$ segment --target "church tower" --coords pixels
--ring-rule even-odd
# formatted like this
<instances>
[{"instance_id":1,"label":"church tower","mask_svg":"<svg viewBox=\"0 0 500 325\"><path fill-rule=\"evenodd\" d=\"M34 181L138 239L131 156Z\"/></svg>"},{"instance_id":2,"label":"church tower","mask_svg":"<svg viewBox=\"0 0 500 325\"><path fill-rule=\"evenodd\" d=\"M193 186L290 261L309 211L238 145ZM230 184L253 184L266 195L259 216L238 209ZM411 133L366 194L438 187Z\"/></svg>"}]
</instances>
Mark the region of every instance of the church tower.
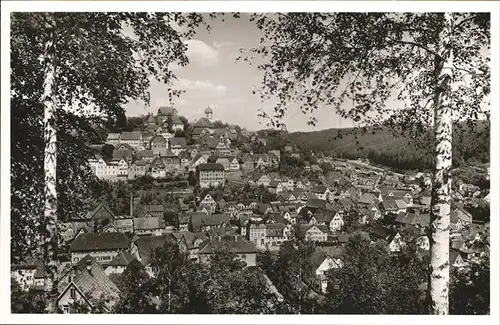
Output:
<instances>
[{"instance_id":1,"label":"church tower","mask_svg":"<svg viewBox=\"0 0 500 325\"><path fill-rule=\"evenodd\" d=\"M212 121L213 115L213 111L211 107L209 105L205 110L205 117L211 121Z\"/></svg>"}]
</instances>

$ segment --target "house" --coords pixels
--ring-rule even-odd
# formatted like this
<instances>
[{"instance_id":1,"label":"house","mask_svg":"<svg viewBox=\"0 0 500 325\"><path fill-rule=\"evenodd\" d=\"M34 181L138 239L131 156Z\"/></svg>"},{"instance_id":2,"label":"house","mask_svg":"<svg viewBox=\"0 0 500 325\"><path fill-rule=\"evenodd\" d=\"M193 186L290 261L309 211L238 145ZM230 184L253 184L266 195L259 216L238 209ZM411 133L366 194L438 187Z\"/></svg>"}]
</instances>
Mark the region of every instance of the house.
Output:
<instances>
[{"instance_id":1,"label":"house","mask_svg":"<svg viewBox=\"0 0 500 325\"><path fill-rule=\"evenodd\" d=\"M174 137L174 133L170 131L169 130L168 126L165 122L165 124L161 125L156 129L155 134L164 137L167 141L173 137Z\"/></svg>"},{"instance_id":2,"label":"house","mask_svg":"<svg viewBox=\"0 0 500 325\"><path fill-rule=\"evenodd\" d=\"M305 233L305 240L308 241L322 242L326 242L328 237L328 230L327 226L323 225L319 225L315 224L317 225L308 225L302 229Z\"/></svg>"},{"instance_id":3,"label":"house","mask_svg":"<svg viewBox=\"0 0 500 325\"><path fill-rule=\"evenodd\" d=\"M394 222L405 226L414 226L420 228L428 227L430 224L430 216L427 212L427 214L416 213L414 212L410 213L404 212L399 212Z\"/></svg>"},{"instance_id":4,"label":"house","mask_svg":"<svg viewBox=\"0 0 500 325\"><path fill-rule=\"evenodd\" d=\"M311 190L311 192L315 194L317 198L322 200L326 200L329 193L329 189L325 186L314 186Z\"/></svg>"},{"instance_id":5,"label":"house","mask_svg":"<svg viewBox=\"0 0 500 325\"><path fill-rule=\"evenodd\" d=\"M161 205L140 205L136 206L136 208L134 212L134 215L140 217L145 217L149 216L163 218L164 211L164 207L160 204Z\"/></svg>"},{"instance_id":6,"label":"house","mask_svg":"<svg viewBox=\"0 0 500 325\"><path fill-rule=\"evenodd\" d=\"M180 160L178 156L169 149L167 149L164 155L160 156L167 172L172 172L180 170Z\"/></svg>"},{"instance_id":7,"label":"house","mask_svg":"<svg viewBox=\"0 0 500 325\"><path fill-rule=\"evenodd\" d=\"M127 232L132 233L134 232L133 216L128 216L124 215L126 216L116 216L113 224L115 228L116 228L118 232L127 233Z\"/></svg>"},{"instance_id":8,"label":"house","mask_svg":"<svg viewBox=\"0 0 500 325\"><path fill-rule=\"evenodd\" d=\"M400 235L399 232L393 230L382 226L377 226L372 229L370 234L372 237L386 241L388 244L389 249L391 253L396 253L401 251L401 249L405 244Z\"/></svg>"},{"instance_id":9,"label":"house","mask_svg":"<svg viewBox=\"0 0 500 325\"><path fill-rule=\"evenodd\" d=\"M225 167L224 168L225 171L229 171L230 169L231 162L230 159L231 159L230 157L220 156L216 158L216 163L220 164Z\"/></svg>"},{"instance_id":10,"label":"house","mask_svg":"<svg viewBox=\"0 0 500 325\"><path fill-rule=\"evenodd\" d=\"M271 182L271 178L268 175L264 174L258 178L258 179L256 183L259 186L263 185L261 186L267 187L269 186Z\"/></svg>"},{"instance_id":11,"label":"house","mask_svg":"<svg viewBox=\"0 0 500 325\"><path fill-rule=\"evenodd\" d=\"M124 147L123 149L114 149L112 155L112 161L116 161L117 162L121 160L123 160L127 162L127 163L131 163L133 159L133 151L128 149L129 148Z\"/></svg>"},{"instance_id":12,"label":"house","mask_svg":"<svg viewBox=\"0 0 500 325\"><path fill-rule=\"evenodd\" d=\"M169 139L169 149L177 156L178 156L180 152L184 150L187 146L186 139L183 137L173 137Z\"/></svg>"},{"instance_id":13,"label":"house","mask_svg":"<svg viewBox=\"0 0 500 325\"><path fill-rule=\"evenodd\" d=\"M248 240L253 243L258 247L263 248L265 248L266 242L266 225L263 223L249 223L248 225L247 236Z\"/></svg>"},{"instance_id":14,"label":"house","mask_svg":"<svg viewBox=\"0 0 500 325\"><path fill-rule=\"evenodd\" d=\"M102 230L105 226L109 224L113 224L115 218L114 214L108 206L104 203L100 203L93 209L87 212L81 219L86 222L91 223L87 230L96 233L102 232ZM84 226L83 224L79 224L78 227ZM73 230L78 230L77 228Z\"/></svg>"},{"instance_id":15,"label":"house","mask_svg":"<svg viewBox=\"0 0 500 325\"><path fill-rule=\"evenodd\" d=\"M367 192L365 193L363 193L358 199L358 204L366 206L371 205L375 203L378 203L378 199L373 193Z\"/></svg>"},{"instance_id":16,"label":"house","mask_svg":"<svg viewBox=\"0 0 500 325\"><path fill-rule=\"evenodd\" d=\"M129 264L131 262L137 258L128 251L119 251L118 255L114 257L112 261L106 265L102 266L106 275L115 274L122 274L125 270Z\"/></svg>"},{"instance_id":17,"label":"house","mask_svg":"<svg viewBox=\"0 0 500 325\"><path fill-rule=\"evenodd\" d=\"M161 236L164 232L165 228L163 217L157 217L153 216L148 212L146 212L146 217L133 218L134 226L134 233L137 235Z\"/></svg>"},{"instance_id":18,"label":"house","mask_svg":"<svg viewBox=\"0 0 500 325\"><path fill-rule=\"evenodd\" d=\"M119 251L128 250L130 246L130 239L124 234L116 232L105 232L100 234L84 233L79 235L74 238L70 245L71 261L73 263L78 263L84 256L89 255L97 260L97 262L105 264L110 262L119 252Z\"/></svg>"},{"instance_id":19,"label":"house","mask_svg":"<svg viewBox=\"0 0 500 325\"><path fill-rule=\"evenodd\" d=\"M335 269L342 267L342 263L339 257L340 253L329 253L333 250L326 250L316 246L315 250L311 256L311 262L316 278L319 280L322 294L327 292L327 278L325 273L330 270Z\"/></svg>"},{"instance_id":20,"label":"house","mask_svg":"<svg viewBox=\"0 0 500 325\"><path fill-rule=\"evenodd\" d=\"M205 232L213 228L223 227L229 224L229 216L225 214L213 214L209 215L204 213L198 213L192 213L190 223L190 230L194 232L204 231Z\"/></svg>"},{"instance_id":21,"label":"house","mask_svg":"<svg viewBox=\"0 0 500 325\"><path fill-rule=\"evenodd\" d=\"M391 199L400 199L404 200L410 207L413 203L413 198L410 190L397 189L391 188L382 188L381 190L381 194L383 198L388 197Z\"/></svg>"},{"instance_id":22,"label":"house","mask_svg":"<svg viewBox=\"0 0 500 325\"><path fill-rule=\"evenodd\" d=\"M178 225L179 231L188 231L191 218L191 216L187 214L182 214L178 216Z\"/></svg>"},{"instance_id":23,"label":"house","mask_svg":"<svg viewBox=\"0 0 500 325\"><path fill-rule=\"evenodd\" d=\"M250 172L254 170L254 159L252 155L253 154L251 154L246 153L242 155L241 160L241 164L240 164L244 172Z\"/></svg>"},{"instance_id":24,"label":"house","mask_svg":"<svg viewBox=\"0 0 500 325\"><path fill-rule=\"evenodd\" d=\"M380 208L382 213L386 215L392 213L392 214L396 214L400 212L405 212L406 208L402 211L400 211L400 209L396 203L396 200L388 199L387 199L380 203Z\"/></svg>"},{"instance_id":25,"label":"house","mask_svg":"<svg viewBox=\"0 0 500 325\"><path fill-rule=\"evenodd\" d=\"M464 261L464 260L460 252L460 251L450 248L449 253L449 257L450 265L456 268L463 268L469 265L468 264L468 263Z\"/></svg>"},{"instance_id":26,"label":"house","mask_svg":"<svg viewBox=\"0 0 500 325\"><path fill-rule=\"evenodd\" d=\"M176 232L170 234L177 239L180 248L185 251L189 254L189 258L194 260L198 260L198 256L199 248L209 239L205 233L199 232L195 233L187 231L182 231Z\"/></svg>"},{"instance_id":27,"label":"house","mask_svg":"<svg viewBox=\"0 0 500 325\"><path fill-rule=\"evenodd\" d=\"M172 107L163 106L159 107L157 114L157 120L161 123L167 122L168 118L171 117L177 116L178 112L176 108Z\"/></svg>"},{"instance_id":28,"label":"house","mask_svg":"<svg viewBox=\"0 0 500 325\"><path fill-rule=\"evenodd\" d=\"M471 224L473 220L471 213L470 213L462 207L457 207L451 211L450 216L450 225L454 226L456 229L460 229L463 227Z\"/></svg>"},{"instance_id":29,"label":"house","mask_svg":"<svg viewBox=\"0 0 500 325\"><path fill-rule=\"evenodd\" d=\"M240 165L238 159L237 160L236 156L230 156L229 159L230 161L229 170L234 171L239 171L240 169Z\"/></svg>"},{"instance_id":30,"label":"house","mask_svg":"<svg viewBox=\"0 0 500 325\"><path fill-rule=\"evenodd\" d=\"M106 143L114 146L115 148L119 143L120 145L120 138L121 134L119 133L109 133L106 140Z\"/></svg>"},{"instance_id":31,"label":"house","mask_svg":"<svg viewBox=\"0 0 500 325\"><path fill-rule=\"evenodd\" d=\"M266 224L265 227L266 231L265 244L267 249L272 250L278 250L283 243L288 240L288 234L285 230L286 226L281 223L277 223L273 224Z\"/></svg>"},{"instance_id":32,"label":"house","mask_svg":"<svg viewBox=\"0 0 500 325\"><path fill-rule=\"evenodd\" d=\"M331 233L332 232L336 232L340 230L344 225L344 221L341 215L338 211L334 211L330 212L328 217L326 221L327 221L328 227Z\"/></svg>"},{"instance_id":33,"label":"house","mask_svg":"<svg viewBox=\"0 0 500 325\"><path fill-rule=\"evenodd\" d=\"M145 266L146 270L151 277L155 275L150 265L154 256L155 250L162 247L166 244L168 240L171 240L171 235L164 235L160 236L141 236L132 243L130 253L140 262Z\"/></svg>"},{"instance_id":34,"label":"house","mask_svg":"<svg viewBox=\"0 0 500 325\"><path fill-rule=\"evenodd\" d=\"M151 172L151 177L156 178L165 178L166 176L166 167L162 159L158 158L157 158L150 164Z\"/></svg>"},{"instance_id":35,"label":"house","mask_svg":"<svg viewBox=\"0 0 500 325\"><path fill-rule=\"evenodd\" d=\"M258 251L259 251L255 245L242 237L238 235L233 235L231 236L219 236L211 240L204 245L204 247L200 248L198 253L201 262L205 263L209 263L212 255L221 250L226 250L230 252L235 254L238 259L246 263L246 266L256 266L256 256Z\"/></svg>"},{"instance_id":36,"label":"house","mask_svg":"<svg viewBox=\"0 0 500 325\"><path fill-rule=\"evenodd\" d=\"M191 160L191 157L187 150L183 150L179 152L178 157L180 160L180 165L181 169L183 169L188 168Z\"/></svg>"},{"instance_id":37,"label":"house","mask_svg":"<svg viewBox=\"0 0 500 325\"><path fill-rule=\"evenodd\" d=\"M211 186L217 187L218 186L224 186L225 182L225 169L223 165L216 163L209 163L203 164L198 165L200 188L207 188Z\"/></svg>"},{"instance_id":38,"label":"house","mask_svg":"<svg viewBox=\"0 0 500 325\"><path fill-rule=\"evenodd\" d=\"M168 141L162 135L158 134L154 136L153 137L150 142L150 148L154 155L157 156L165 156L168 149Z\"/></svg>"},{"instance_id":39,"label":"house","mask_svg":"<svg viewBox=\"0 0 500 325\"><path fill-rule=\"evenodd\" d=\"M73 266L65 277L65 281L60 282L58 288L59 295L56 301L57 308L64 313L71 313L75 311L72 309L75 303L83 304L90 310L94 309L98 303L102 301L105 310L110 310L118 300L120 295L120 291L104 272L100 264L93 258L87 258L82 261L86 264Z\"/></svg>"},{"instance_id":40,"label":"house","mask_svg":"<svg viewBox=\"0 0 500 325\"><path fill-rule=\"evenodd\" d=\"M128 175L128 179L133 179L139 177L145 176L147 172L148 166L148 162L145 160L136 160L129 166Z\"/></svg>"},{"instance_id":41,"label":"house","mask_svg":"<svg viewBox=\"0 0 500 325\"><path fill-rule=\"evenodd\" d=\"M209 213L213 213L215 212L217 207L217 203L209 193L208 191L203 191L200 196L200 201L198 202L198 206L202 208L206 208Z\"/></svg>"},{"instance_id":42,"label":"house","mask_svg":"<svg viewBox=\"0 0 500 325\"><path fill-rule=\"evenodd\" d=\"M173 132L180 131L184 131L184 124L180 118L179 116L175 115L172 118L172 128Z\"/></svg>"},{"instance_id":43,"label":"house","mask_svg":"<svg viewBox=\"0 0 500 325\"><path fill-rule=\"evenodd\" d=\"M425 206L429 207L431 203L431 193L427 190L420 193L420 204Z\"/></svg>"},{"instance_id":44,"label":"house","mask_svg":"<svg viewBox=\"0 0 500 325\"><path fill-rule=\"evenodd\" d=\"M198 166L202 164L206 164L207 163L207 159L201 155L196 155L192 160L189 165L188 168L190 171L195 171L197 166Z\"/></svg>"},{"instance_id":45,"label":"house","mask_svg":"<svg viewBox=\"0 0 500 325\"><path fill-rule=\"evenodd\" d=\"M131 132L122 132L120 138L120 143L128 144L129 145L134 148L140 149L144 149L143 146L143 142L142 133L138 131L133 131Z\"/></svg>"},{"instance_id":46,"label":"house","mask_svg":"<svg viewBox=\"0 0 500 325\"><path fill-rule=\"evenodd\" d=\"M27 291L36 286L40 285L40 283L36 283L36 277L37 273L41 273L43 269L43 262L33 259L29 259L25 262L20 264L12 265L11 270L11 278L15 280L18 283L22 290ZM41 284L45 284L44 281Z\"/></svg>"}]
</instances>

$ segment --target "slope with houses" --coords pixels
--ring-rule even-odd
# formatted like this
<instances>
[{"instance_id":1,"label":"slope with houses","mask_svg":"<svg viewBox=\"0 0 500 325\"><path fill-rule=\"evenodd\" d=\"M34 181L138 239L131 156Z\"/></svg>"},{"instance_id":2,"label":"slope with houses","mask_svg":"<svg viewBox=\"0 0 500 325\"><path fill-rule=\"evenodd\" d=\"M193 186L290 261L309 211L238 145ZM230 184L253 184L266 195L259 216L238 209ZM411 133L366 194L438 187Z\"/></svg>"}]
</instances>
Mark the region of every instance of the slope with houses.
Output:
<instances>
[{"instance_id":1,"label":"slope with houses","mask_svg":"<svg viewBox=\"0 0 500 325\"><path fill-rule=\"evenodd\" d=\"M412 240L425 254L430 248L424 229L429 225L430 189L429 175L422 173L399 175L382 170L374 170L364 165L322 157L305 165L303 175L295 177L285 176L275 170L284 155L301 158L301 154L292 143L281 150L268 150L264 152L241 152L237 143L267 141L255 135L229 126L223 129L213 128L211 108L205 111L206 115L189 128L195 143L188 145L186 139L169 132L164 123L175 125L174 130L183 130L175 108L160 107L156 118L147 118L145 130L108 135L107 142L115 147L112 159L108 160L98 156L89 163L98 177L109 180L128 180L144 176L160 179L172 174L188 175L190 171L197 174L197 188L194 200L188 203L181 202L179 211L172 211L176 216L174 225L165 223L163 205L142 205L131 196L130 209L128 215L118 215L103 202L60 226L61 246L67 248L67 254L62 254L59 270L58 305L63 312L70 312L70 302L79 301L92 308L93 301L105 296L108 308L118 301L119 290L112 280L114 274L122 274L129 263L135 260L143 264L152 276L156 276L150 267L152 250L161 246L167 241L173 241L192 259L201 263L209 263L211 256L224 246L249 266L257 266L257 256L266 250L277 251L284 242L296 239L316 243L312 261L314 279L306 283L316 283L321 292L328 290L325 275L330 269L342 267L342 251L353 232L363 231L373 240L384 240L391 254L399 254ZM489 223L480 222L467 208L472 204L488 200L489 194L469 184L460 184L452 195L450 263L453 267L463 268L476 261L483 253L475 243L482 241L489 242ZM21 265L14 265L10 274L26 290L44 290L46 277L42 263L34 260ZM323 163L331 163L332 169L324 174ZM260 191L260 195L242 197L239 193L252 193ZM411 238L406 237L406 229L412 229L416 235ZM274 200L262 199L262 191L267 192Z\"/></svg>"}]
</instances>

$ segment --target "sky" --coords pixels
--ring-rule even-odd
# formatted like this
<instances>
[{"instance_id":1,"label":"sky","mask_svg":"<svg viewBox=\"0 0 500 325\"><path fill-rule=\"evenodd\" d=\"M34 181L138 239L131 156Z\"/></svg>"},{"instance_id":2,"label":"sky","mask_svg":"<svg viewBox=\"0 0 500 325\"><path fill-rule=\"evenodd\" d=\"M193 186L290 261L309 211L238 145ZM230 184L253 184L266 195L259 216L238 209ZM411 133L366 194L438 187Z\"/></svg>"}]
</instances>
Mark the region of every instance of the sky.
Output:
<instances>
[{"instance_id":1,"label":"sky","mask_svg":"<svg viewBox=\"0 0 500 325\"><path fill-rule=\"evenodd\" d=\"M185 93L175 100L173 106L178 109L179 114L186 117L190 121L194 121L203 116L205 108L209 105L214 111L213 119L241 126L251 130L266 128L266 121L258 117L258 109L262 108L270 112L272 108L272 103L261 103L260 96L251 94L253 90L259 87L262 81L262 74L255 66L251 66L246 62L236 62L240 48L250 48L259 45L260 31L247 19L238 19L228 18L223 22L219 20L211 22L211 29L210 33L201 28L191 40L186 41L188 45L187 55L190 61L187 67L175 67L174 71L178 79L174 84L177 89L184 89ZM298 111L298 106L291 105L284 121L289 131L311 131L329 128L346 127L352 126L351 122L341 119L333 111L325 109L315 112L318 122L315 127L307 125L308 118ZM151 99L150 106L146 107L144 103L135 101L127 104L125 113L129 116L136 116L149 113L156 113L159 106L169 106L166 84L153 82L150 88Z\"/></svg>"}]
</instances>

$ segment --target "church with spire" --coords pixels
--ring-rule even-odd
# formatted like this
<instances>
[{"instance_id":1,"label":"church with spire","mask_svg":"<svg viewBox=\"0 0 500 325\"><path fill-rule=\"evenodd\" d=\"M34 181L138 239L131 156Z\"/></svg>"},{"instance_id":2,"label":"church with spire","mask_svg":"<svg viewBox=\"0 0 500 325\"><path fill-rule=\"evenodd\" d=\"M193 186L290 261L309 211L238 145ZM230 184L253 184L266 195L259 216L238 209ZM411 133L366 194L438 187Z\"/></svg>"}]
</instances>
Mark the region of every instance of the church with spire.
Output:
<instances>
[{"instance_id":1,"label":"church with spire","mask_svg":"<svg viewBox=\"0 0 500 325\"><path fill-rule=\"evenodd\" d=\"M214 126L213 121L214 123L213 116L213 110L209 105L204 111L205 116L201 118L193 125L193 129L192 134L193 139L197 139L199 138L204 134L209 133L213 133Z\"/></svg>"}]
</instances>

